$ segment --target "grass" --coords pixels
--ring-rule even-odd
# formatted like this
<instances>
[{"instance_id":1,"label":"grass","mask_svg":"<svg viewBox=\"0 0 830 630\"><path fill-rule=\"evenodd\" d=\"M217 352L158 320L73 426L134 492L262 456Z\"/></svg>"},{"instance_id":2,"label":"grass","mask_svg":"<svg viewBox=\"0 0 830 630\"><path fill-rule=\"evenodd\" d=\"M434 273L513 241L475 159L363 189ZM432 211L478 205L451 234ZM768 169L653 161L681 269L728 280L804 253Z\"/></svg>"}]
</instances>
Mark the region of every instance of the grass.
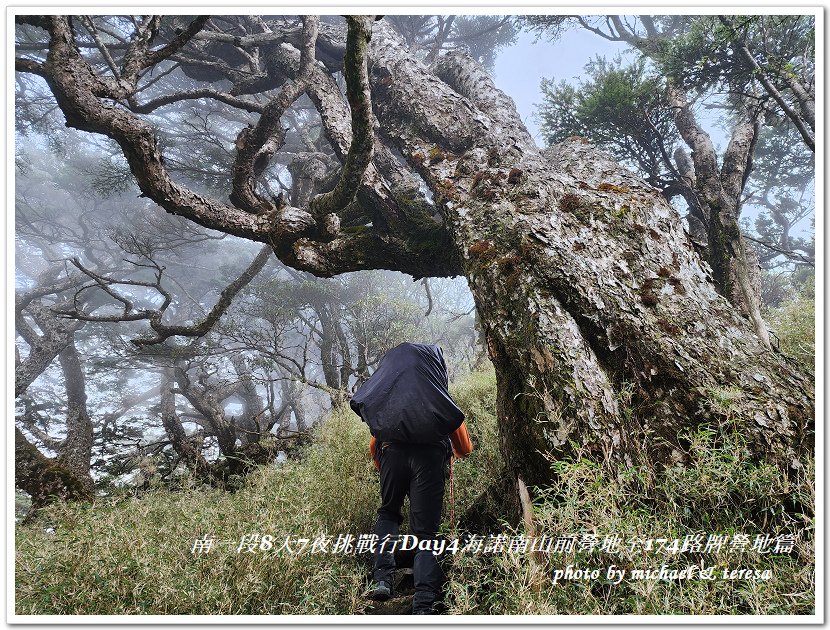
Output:
<instances>
[{"instance_id":1,"label":"grass","mask_svg":"<svg viewBox=\"0 0 830 630\"><path fill-rule=\"evenodd\" d=\"M304 536L369 531L377 501L377 481L367 453L368 430L347 409L331 416L303 462L265 468L250 476L244 488L235 493L196 489L173 493L158 489L138 497L103 500L92 506L54 505L33 525L16 530L16 613L21 614L331 614L360 611L364 605L361 595L365 587L365 567L348 556L321 554L292 557L286 554L235 553L241 538L248 534ZM195 539L210 534L221 544L207 555L190 553Z\"/></svg>"},{"instance_id":2,"label":"grass","mask_svg":"<svg viewBox=\"0 0 830 630\"><path fill-rule=\"evenodd\" d=\"M815 316L816 308L814 296L811 291L805 291L794 300L789 301L777 308L772 310L765 316L776 333L780 343L780 350L785 354L797 360L800 365L811 373L815 371Z\"/></svg>"},{"instance_id":3,"label":"grass","mask_svg":"<svg viewBox=\"0 0 830 630\"><path fill-rule=\"evenodd\" d=\"M539 534L553 537L575 535L577 541L602 540L607 536L618 535L621 543L613 552L603 552L601 546L575 545L573 550L550 554L541 564L519 554L470 555L456 558L450 594L452 610L459 614L565 614L573 615L682 614L812 614L814 610L814 550L812 507L807 515L784 512L781 502L786 499L803 506L814 506L813 464L801 480L786 479L775 467L755 464L744 458L739 436L716 439L714 431L704 428L688 436L694 458L689 466L670 468L658 474L645 465L621 469L612 477L593 462L579 457L552 463L558 478L549 488L535 489L534 516ZM670 541L699 533L728 535L727 543L718 553L675 553L628 546L628 541L664 538ZM682 569L691 564L718 565L716 580L630 580L632 569L660 568L665 562L669 569ZM795 533L798 539L792 554L761 553L752 549L756 534ZM583 569L602 568L600 579L588 581L572 580L553 584L552 571L570 566ZM770 569L770 580L722 580L723 568ZM609 565L625 569L627 578L615 585L604 579ZM736 533L750 535L750 542L743 549L730 547ZM520 530L505 530L513 536Z\"/></svg>"},{"instance_id":4,"label":"grass","mask_svg":"<svg viewBox=\"0 0 830 630\"><path fill-rule=\"evenodd\" d=\"M16 613L21 614L361 614L366 609L367 555L236 553L242 535L271 534L279 546L287 533L293 537L369 532L379 503L378 478L368 456L368 429L349 410L341 410L326 420L303 460L259 469L236 494L195 487L175 493L159 489L137 496L101 499L94 505L53 505L33 523L16 527ZM809 614L814 608L813 506L815 502L812 466L802 479L787 479L772 467L754 464L746 457L740 435L721 435L704 428L686 436L695 457L689 466L657 472L646 466L635 466L610 474L585 458L551 462L557 480L547 488L534 488L534 517L539 535L619 535L623 542L638 538L682 538L691 533L797 533L798 541L792 555L761 554L749 549L711 554L661 554L622 547L613 553L578 548L537 561L527 554L457 554L448 558L447 603L451 614ZM495 379L492 371L471 375L451 389L466 414L476 451L455 466L456 516L479 499L501 467L495 416ZM772 570L770 581L625 580L616 585L604 580L551 582L552 571L570 564L579 567L657 568L664 562L675 568L699 562ZM192 554L193 541L208 534L221 544L208 554ZM500 532L511 536L522 533L503 524ZM445 511L444 532L451 532Z\"/></svg>"}]
</instances>

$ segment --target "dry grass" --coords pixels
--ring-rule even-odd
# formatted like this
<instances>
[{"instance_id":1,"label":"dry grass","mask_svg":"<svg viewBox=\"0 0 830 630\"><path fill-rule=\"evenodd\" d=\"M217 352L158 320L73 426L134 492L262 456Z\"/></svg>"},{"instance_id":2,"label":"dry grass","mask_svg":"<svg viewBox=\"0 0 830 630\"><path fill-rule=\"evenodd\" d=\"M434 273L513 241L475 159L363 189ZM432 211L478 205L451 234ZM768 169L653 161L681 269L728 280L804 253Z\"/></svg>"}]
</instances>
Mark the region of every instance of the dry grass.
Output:
<instances>
[{"instance_id":1,"label":"dry grass","mask_svg":"<svg viewBox=\"0 0 830 630\"><path fill-rule=\"evenodd\" d=\"M53 506L36 523L16 529L16 613L26 614L361 614L367 604L361 595L367 585L368 567L365 556L236 554L236 548L243 534L305 535L369 532L378 503L378 480L367 454L368 428L347 410L330 416L304 461L259 470L234 494L196 488L182 492L154 491L138 497L99 500L94 506ZM458 554L451 558L447 603L452 614L809 614L814 609L813 507L815 502L812 466L801 480L786 479L775 469L746 460L739 435L719 436L704 428L689 436L695 458L691 466L657 473L638 465L611 476L586 459L552 462L558 481L548 488L533 488L536 525L545 534L618 533L624 542L632 538L681 538L693 532L754 533L797 532L799 541L793 555L762 555L752 551L708 556L680 554L669 558L622 550L613 554L578 550L550 557L543 567L523 555L500 553L486 555ZM465 412L477 451L456 466L456 511L458 515L482 493L500 465L495 417L495 380L492 372L472 375L452 390ZM551 583L551 570L565 565L640 568L668 563L677 568L700 561L771 570L773 579L765 582L731 581L624 581L616 586L605 580ZM193 540L208 533L227 544L206 555L191 554ZM782 508L785 502L807 506L800 517Z\"/></svg>"}]
</instances>

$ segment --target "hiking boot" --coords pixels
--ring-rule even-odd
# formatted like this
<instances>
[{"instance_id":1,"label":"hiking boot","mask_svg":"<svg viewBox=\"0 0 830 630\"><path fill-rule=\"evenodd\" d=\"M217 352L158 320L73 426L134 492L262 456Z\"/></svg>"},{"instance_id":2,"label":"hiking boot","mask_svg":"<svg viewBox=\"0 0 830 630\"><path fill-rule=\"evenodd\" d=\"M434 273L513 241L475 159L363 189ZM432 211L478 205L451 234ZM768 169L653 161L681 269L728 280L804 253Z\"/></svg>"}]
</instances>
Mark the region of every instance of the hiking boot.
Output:
<instances>
[{"instance_id":1,"label":"hiking boot","mask_svg":"<svg viewBox=\"0 0 830 630\"><path fill-rule=\"evenodd\" d=\"M374 585L369 594L370 598L376 601L385 601L390 598L392 593L391 584L385 581L377 581Z\"/></svg>"},{"instance_id":2,"label":"hiking boot","mask_svg":"<svg viewBox=\"0 0 830 630\"><path fill-rule=\"evenodd\" d=\"M436 615L440 614L435 608L431 607L429 608L421 609L413 611L413 615Z\"/></svg>"}]
</instances>

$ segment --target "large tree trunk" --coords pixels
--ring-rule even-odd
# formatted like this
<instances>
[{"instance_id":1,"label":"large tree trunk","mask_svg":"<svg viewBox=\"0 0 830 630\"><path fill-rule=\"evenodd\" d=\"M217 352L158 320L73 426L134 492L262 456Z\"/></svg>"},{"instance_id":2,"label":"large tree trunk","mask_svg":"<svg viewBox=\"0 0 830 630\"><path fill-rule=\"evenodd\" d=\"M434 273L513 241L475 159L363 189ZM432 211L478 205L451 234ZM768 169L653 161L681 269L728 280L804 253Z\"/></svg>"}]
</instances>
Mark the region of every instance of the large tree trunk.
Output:
<instances>
[{"instance_id":1,"label":"large tree trunk","mask_svg":"<svg viewBox=\"0 0 830 630\"><path fill-rule=\"evenodd\" d=\"M250 367L243 356L232 356L231 361L236 372L238 381L235 394L242 404L242 411L239 418L234 421L243 447L251 443L258 442L263 436L267 434L269 429L267 420L264 416L266 408L257 390Z\"/></svg>"},{"instance_id":2,"label":"large tree trunk","mask_svg":"<svg viewBox=\"0 0 830 630\"><path fill-rule=\"evenodd\" d=\"M30 347L25 361L16 360L15 383L15 399L24 394L29 386L47 369L57 356L63 372L67 406L65 430L66 438L52 441L44 431L40 436L37 427L28 428L59 454L53 459L46 457L15 426L15 484L32 496L33 513L52 499L71 500L92 500L94 492L94 482L90 474L90 469L93 439L93 429L86 405L86 390L83 368L75 346L75 334L83 326L83 322L62 320L53 314L50 309L29 295L16 295L16 331ZM41 330L40 335L26 322L23 309L28 310Z\"/></svg>"},{"instance_id":3,"label":"large tree trunk","mask_svg":"<svg viewBox=\"0 0 830 630\"><path fill-rule=\"evenodd\" d=\"M191 469L196 477L203 478L209 477L209 465L202 454L197 442L197 436L188 436L178 415L176 408L174 389L175 383L175 368L167 366L163 369L160 387L160 410L163 426L173 449L187 468Z\"/></svg>"},{"instance_id":4,"label":"large tree trunk","mask_svg":"<svg viewBox=\"0 0 830 630\"><path fill-rule=\"evenodd\" d=\"M412 56L387 24L376 22L370 47L372 104L378 130L373 161L365 171L355 203L322 218L312 208L276 207L254 214L197 194L170 180L151 126L126 108L105 106L103 98L122 99L121 88L99 77L74 46L66 18L17 18L50 30L50 52L43 67L23 59L18 67L45 76L70 126L109 136L120 144L143 193L166 209L209 227L270 244L286 264L323 276L369 268L395 269L420 277L464 274L469 280L498 377L498 407L503 450L510 469L531 485L551 479L548 457L568 456L576 447L609 464L638 462L644 457L656 465L682 461L688 456L682 432L702 423L740 431L756 457L797 469L813 448L813 384L768 347L736 309L719 293L683 230L679 216L661 194L580 139L572 139L544 155L537 149L511 102L476 63L462 54L445 55L430 69ZM271 33L281 72L304 81L338 157L348 163L349 111L336 84L320 63L305 64L291 46L298 33ZM342 50L343 33L321 24L317 47L330 72L339 69L333 51ZM416 171L432 192L431 201L419 194L408 169ZM275 118L270 115L255 126L258 133ZM252 133L238 137L241 153ZM355 102L352 114L367 103ZM306 63L309 48L302 39Z\"/></svg>"},{"instance_id":5,"label":"large tree trunk","mask_svg":"<svg viewBox=\"0 0 830 630\"><path fill-rule=\"evenodd\" d=\"M743 102L739 118L734 127L720 167L712 140L698 124L683 90L671 83L668 90L669 100L673 108L676 125L682 137L691 150L694 163L696 203L703 205L707 232L706 258L712 269L714 284L751 322L757 335L767 347L771 347L768 332L761 315L760 276L757 255L742 236L739 223L741 208L741 195L752 165L752 157L760 129L761 112L751 112L751 106Z\"/></svg>"},{"instance_id":6,"label":"large tree trunk","mask_svg":"<svg viewBox=\"0 0 830 630\"><path fill-rule=\"evenodd\" d=\"M509 184L496 191L499 221L493 221L493 204L467 197L461 204L466 212L458 216L458 245L466 254L467 276L487 333L488 347L499 378L499 409L507 463L533 481L544 479L549 471L543 453L560 456L571 451L573 444L586 447L607 461L669 463L687 458L680 433L699 424L725 425L731 416L759 458L797 467L800 456L812 448L812 384L778 356L768 351L749 325L715 290L685 234L676 212L656 193L594 148L575 139L554 148L548 156L556 171L525 173L517 188L533 192L513 203ZM631 415L619 408L632 386ZM729 409L719 409L716 399L730 398ZM559 168L571 175L571 181L556 175Z\"/></svg>"},{"instance_id":7,"label":"large tree trunk","mask_svg":"<svg viewBox=\"0 0 830 630\"><path fill-rule=\"evenodd\" d=\"M23 312L23 306L18 298L16 312L16 332L22 336L29 346L29 351L25 360L16 362L15 377L15 398L19 397L48 367L52 362L71 341L75 332L84 326L84 322L59 319L50 312L49 307L43 305L36 301L31 301L25 306L36 316L38 325L41 329L41 334L37 333L26 323Z\"/></svg>"},{"instance_id":8,"label":"large tree trunk","mask_svg":"<svg viewBox=\"0 0 830 630\"><path fill-rule=\"evenodd\" d=\"M382 127L429 184L444 212L487 335L489 353L497 369L499 414L503 452L510 468L531 484L550 478L549 456L560 457L579 447L607 462L669 464L687 459L683 431L704 423L736 426L758 458L798 468L804 455L813 450L813 385L755 335L752 326L717 291L684 231L678 214L658 192L580 138L573 138L542 155L531 141L509 98L498 91L481 68L459 54L441 58L437 72L444 85L415 62L404 63L390 38L374 38L376 108ZM392 69L391 81L384 82L378 66ZM457 105L459 93L478 109ZM631 387L630 412L620 407ZM727 411L714 402L725 397L730 401ZM429 109L417 95L430 93Z\"/></svg>"},{"instance_id":9,"label":"large tree trunk","mask_svg":"<svg viewBox=\"0 0 830 630\"><path fill-rule=\"evenodd\" d=\"M87 408L86 381L73 336L58 356L64 377L67 407L66 426L66 438L58 458L68 467L76 472L84 481L90 490L94 489L94 483L90 473L93 439L93 427Z\"/></svg>"}]
</instances>

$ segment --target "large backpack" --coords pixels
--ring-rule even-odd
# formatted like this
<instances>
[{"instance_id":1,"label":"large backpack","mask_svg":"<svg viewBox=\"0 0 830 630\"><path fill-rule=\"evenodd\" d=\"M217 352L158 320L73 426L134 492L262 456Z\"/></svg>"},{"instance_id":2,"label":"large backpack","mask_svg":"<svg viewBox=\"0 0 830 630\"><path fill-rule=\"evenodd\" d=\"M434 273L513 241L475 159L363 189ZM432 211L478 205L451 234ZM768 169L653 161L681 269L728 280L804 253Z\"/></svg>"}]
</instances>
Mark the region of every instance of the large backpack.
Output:
<instances>
[{"instance_id":1,"label":"large backpack","mask_svg":"<svg viewBox=\"0 0 830 630\"><path fill-rule=\"evenodd\" d=\"M441 349L435 345L402 343L386 353L372 376L359 388L350 401L350 406L368 425L373 436L380 441L394 441L414 443L433 443L441 441L458 428L464 419L464 415L449 395L447 370Z\"/></svg>"}]
</instances>

